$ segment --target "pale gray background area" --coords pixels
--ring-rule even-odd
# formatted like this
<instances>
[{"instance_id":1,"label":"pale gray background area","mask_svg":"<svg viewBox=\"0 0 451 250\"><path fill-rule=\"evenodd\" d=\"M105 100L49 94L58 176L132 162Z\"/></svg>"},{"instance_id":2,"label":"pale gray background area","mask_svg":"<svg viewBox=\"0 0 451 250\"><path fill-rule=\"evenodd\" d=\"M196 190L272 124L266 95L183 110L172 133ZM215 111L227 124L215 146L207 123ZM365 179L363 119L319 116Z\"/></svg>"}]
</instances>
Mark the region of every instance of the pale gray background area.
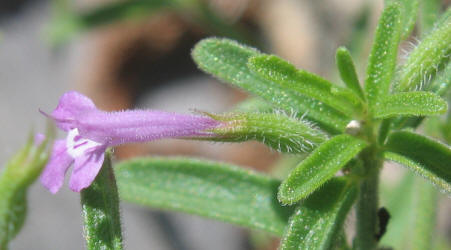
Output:
<instances>
[{"instance_id":1,"label":"pale gray background area","mask_svg":"<svg viewBox=\"0 0 451 250\"><path fill-rule=\"evenodd\" d=\"M72 87L72 80L83 53L83 42L78 42L58 50L52 50L45 42L43 32L50 15L50 10L47 0L29 4L14 16L0 22L0 135L0 166L23 145L30 131L44 131L45 123L44 117L38 113L38 108L49 111L54 108L60 95ZM248 249L242 229L222 223L193 216L174 213L165 214L126 204L122 204L125 245L127 249L189 249ZM80 213L79 195L69 191L66 186L56 195L52 195L36 182L29 191L29 213L23 230L11 244L11 249L33 249L58 250L85 249L82 233L82 223ZM193 96L193 100L202 100L203 103L196 103L196 107L208 106L210 111L215 111L216 106L211 106L206 99ZM154 98L151 104L157 107L165 106L157 100L168 100L159 94L159 98ZM192 87L202 88L202 82L190 87L188 92L180 92L195 94ZM163 90L161 94L171 95L171 91ZM177 104L171 103L170 109L177 109ZM218 96L211 99L217 101L222 98ZM178 237L174 237L174 231L178 232Z\"/></svg>"}]
</instances>

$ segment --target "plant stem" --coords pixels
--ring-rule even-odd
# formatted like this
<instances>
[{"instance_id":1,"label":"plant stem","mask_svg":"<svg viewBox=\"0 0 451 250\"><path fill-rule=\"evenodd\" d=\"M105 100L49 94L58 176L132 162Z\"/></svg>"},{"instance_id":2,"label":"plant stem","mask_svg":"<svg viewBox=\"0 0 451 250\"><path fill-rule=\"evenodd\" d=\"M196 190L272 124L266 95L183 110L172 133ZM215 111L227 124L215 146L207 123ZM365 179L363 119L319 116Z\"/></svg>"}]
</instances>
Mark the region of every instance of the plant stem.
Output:
<instances>
[{"instance_id":1,"label":"plant stem","mask_svg":"<svg viewBox=\"0 0 451 250\"><path fill-rule=\"evenodd\" d=\"M382 163L380 160L372 158L370 163L369 161L365 162L371 164L371 174L367 178L362 181L360 189L359 199L357 205L357 232L355 242L355 249L362 250L371 250L376 248L377 244L375 235L377 234L378 219L377 215L378 205L378 192L379 170Z\"/></svg>"}]
</instances>

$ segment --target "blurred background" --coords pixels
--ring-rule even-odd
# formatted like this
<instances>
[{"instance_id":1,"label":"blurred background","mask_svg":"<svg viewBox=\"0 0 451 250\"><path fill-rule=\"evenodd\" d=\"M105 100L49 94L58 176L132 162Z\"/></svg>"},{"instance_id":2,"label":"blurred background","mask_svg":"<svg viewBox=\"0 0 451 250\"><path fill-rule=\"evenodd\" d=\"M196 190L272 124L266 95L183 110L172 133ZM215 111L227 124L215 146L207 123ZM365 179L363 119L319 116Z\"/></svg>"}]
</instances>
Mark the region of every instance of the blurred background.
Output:
<instances>
[{"instance_id":1,"label":"blurred background","mask_svg":"<svg viewBox=\"0 0 451 250\"><path fill-rule=\"evenodd\" d=\"M228 37L253 46L265 52L277 54L299 67L339 82L334 60L335 50L340 46L345 46L351 51L362 77L378 15L383 7L383 1L359 0L156 0L0 0L0 9L0 160L2 164L23 145L30 131L45 131L45 118L37 112L39 108L50 112L56 106L59 96L67 90L77 90L91 97L99 108L106 110L117 110L131 108L147 108L188 113L195 109L211 112L225 112L247 97L245 93L219 82L198 70L190 56L191 49L200 39L211 36ZM278 240L231 225L181 213L154 211L123 203L122 208L124 237L126 249L201 249L275 249ZM56 195L52 195L36 182L29 194L29 214L23 230L12 243L11 249L84 249L78 193L70 192L66 186ZM145 155L188 155L228 162L271 173L273 166L281 162L280 156L259 143L226 144L173 140L164 140L145 144L121 146L115 149L116 160ZM446 197L440 204L438 235L445 242L451 238L451 222L447 215L451 209L450 201ZM402 169L389 166L384 171L385 177L394 183L403 175ZM446 0L442 4L443 9L451 3ZM410 44L401 45L408 51ZM351 217L347 224L352 227ZM415 33L410 40L415 41Z\"/></svg>"}]
</instances>

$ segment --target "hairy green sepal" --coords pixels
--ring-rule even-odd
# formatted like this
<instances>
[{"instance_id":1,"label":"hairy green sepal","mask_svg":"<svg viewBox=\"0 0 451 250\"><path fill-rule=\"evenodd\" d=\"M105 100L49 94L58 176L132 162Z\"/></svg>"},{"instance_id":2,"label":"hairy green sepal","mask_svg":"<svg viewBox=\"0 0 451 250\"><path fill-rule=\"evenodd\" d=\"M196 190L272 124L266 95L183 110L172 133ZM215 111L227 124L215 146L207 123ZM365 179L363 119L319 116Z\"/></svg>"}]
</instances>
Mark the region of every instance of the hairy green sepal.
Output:
<instances>
[{"instance_id":1,"label":"hairy green sepal","mask_svg":"<svg viewBox=\"0 0 451 250\"><path fill-rule=\"evenodd\" d=\"M449 59L451 55L451 15L448 15L430 32L410 54L406 62L401 68L399 80L396 85L396 89L399 91L403 91L415 89L423 89L431 78L432 79L443 66L450 61Z\"/></svg>"},{"instance_id":2,"label":"hairy green sepal","mask_svg":"<svg viewBox=\"0 0 451 250\"><path fill-rule=\"evenodd\" d=\"M249 113L233 114L226 115L214 115L210 114L211 117L223 123L223 125L211 130L217 136L205 138L206 140L229 141L238 142L250 140L257 140L278 151L282 152L293 153L310 152L327 139L327 135L320 130L313 127L309 123L299 119L282 114L268 113Z\"/></svg>"}]
</instances>

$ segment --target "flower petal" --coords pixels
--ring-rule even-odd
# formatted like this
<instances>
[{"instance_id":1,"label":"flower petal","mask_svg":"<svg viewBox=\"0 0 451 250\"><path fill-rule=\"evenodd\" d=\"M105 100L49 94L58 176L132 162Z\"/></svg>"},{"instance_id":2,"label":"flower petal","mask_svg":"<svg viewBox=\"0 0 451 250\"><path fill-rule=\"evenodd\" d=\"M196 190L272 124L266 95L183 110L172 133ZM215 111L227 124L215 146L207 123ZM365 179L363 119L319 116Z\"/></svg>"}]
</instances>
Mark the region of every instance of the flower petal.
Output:
<instances>
[{"instance_id":1,"label":"flower petal","mask_svg":"<svg viewBox=\"0 0 451 250\"><path fill-rule=\"evenodd\" d=\"M65 93L60 99L57 108L51 113L50 117L54 119L57 126L61 129L65 131L69 131L70 129L75 128L78 121L79 115L87 112L97 110L95 104L87 97L75 91L71 91Z\"/></svg>"},{"instance_id":2,"label":"flower petal","mask_svg":"<svg viewBox=\"0 0 451 250\"><path fill-rule=\"evenodd\" d=\"M40 177L41 182L51 193L55 194L60 189L63 184L66 171L74 160L71 156L67 154L66 147L66 140L55 140L50 158L50 159Z\"/></svg>"},{"instance_id":3,"label":"flower petal","mask_svg":"<svg viewBox=\"0 0 451 250\"><path fill-rule=\"evenodd\" d=\"M87 152L93 152L91 151L96 150L101 147L107 148L101 144L91 140L81 137L78 132L78 129L74 129L70 130L66 139L66 143L67 153L73 157L75 159L76 159Z\"/></svg>"},{"instance_id":4,"label":"flower petal","mask_svg":"<svg viewBox=\"0 0 451 250\"><path fill-rule=\"evenodd\" d=\"M203 131L217 126L221 123L207 116L180 114L168 112L146 110L132 110L134 111L106 112L101 111L84 113L83 119L79 121L78 128L80 135L94 141L112 146L132 142L143 142L163 138L171 138L175 137L204 135Z\"/></svg>"},{"instance_id":5,"label":"flower petal","mask_svg":"<svg viewBox=\"0 0 451 250\"><path fill-rule=\"evenodd\" d=\"M69 185L70 189L76 192L80 192L83 189L91 185L100 170L104 160L105 148L99 148L98 150L83 154L75 159L74 169L73 169Z\"/></svg>"}]
</instances>

